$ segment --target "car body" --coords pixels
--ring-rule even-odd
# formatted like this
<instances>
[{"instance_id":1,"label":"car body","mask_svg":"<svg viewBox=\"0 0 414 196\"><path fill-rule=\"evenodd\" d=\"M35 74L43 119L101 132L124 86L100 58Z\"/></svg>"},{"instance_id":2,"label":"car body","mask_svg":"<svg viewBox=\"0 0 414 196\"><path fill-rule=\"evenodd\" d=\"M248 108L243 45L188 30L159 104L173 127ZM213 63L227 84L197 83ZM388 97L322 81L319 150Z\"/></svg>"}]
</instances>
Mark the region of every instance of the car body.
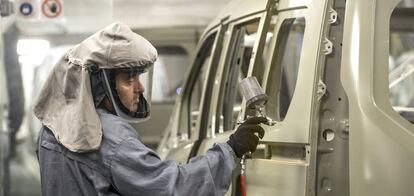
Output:
<instances>
[{"instance_id":1,"label":"car body","mask_svg":"<svg viewBox=\"0 0 414 196\"><path fill-rule=\"evenodd\" d=\"M414 3L410 1L388 0L254 0L235 0L230 3L207 28L201 37L191 69L187 75L183 89L177 100L164 136L157 150L161 157L184 164L191 158L205 153L214 143L223 142L234 132L237 124L256 113L245 107L245 101L238 91L240 80L251 75L256 77L269 98L265 109L269 117L278 122L273 126L262 125L266 133L256 152L246 159L246 183L247 195L353 195L414 195L414 187L410 185L414 178L411 172L414 168L414 128L412 124L413 104L413 86L412 65L414 45L409 43L414 33ZM226 195L237 195L239 189L236 170L232 187Z\"/></svg>"}]
</instances>

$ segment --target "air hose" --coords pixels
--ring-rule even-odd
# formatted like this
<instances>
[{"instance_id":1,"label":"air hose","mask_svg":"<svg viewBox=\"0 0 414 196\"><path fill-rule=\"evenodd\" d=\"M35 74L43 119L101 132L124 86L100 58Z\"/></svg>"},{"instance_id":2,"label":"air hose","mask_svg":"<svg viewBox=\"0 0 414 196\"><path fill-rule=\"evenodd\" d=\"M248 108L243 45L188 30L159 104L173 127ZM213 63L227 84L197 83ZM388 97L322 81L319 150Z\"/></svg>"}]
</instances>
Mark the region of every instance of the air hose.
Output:
<instances>
[{"instance_id":1,"label":"air hose","mask_svg":"<svg viewBox=\"0 0 414 196\"><path fill-rule=\"evenodd\" d=\"M241 190L242 196L246 196L247 195L246 192L245 174L245 155L243 155L240 162L241 166L240 180L241 186Z\"/></svg>"}]
</instances>

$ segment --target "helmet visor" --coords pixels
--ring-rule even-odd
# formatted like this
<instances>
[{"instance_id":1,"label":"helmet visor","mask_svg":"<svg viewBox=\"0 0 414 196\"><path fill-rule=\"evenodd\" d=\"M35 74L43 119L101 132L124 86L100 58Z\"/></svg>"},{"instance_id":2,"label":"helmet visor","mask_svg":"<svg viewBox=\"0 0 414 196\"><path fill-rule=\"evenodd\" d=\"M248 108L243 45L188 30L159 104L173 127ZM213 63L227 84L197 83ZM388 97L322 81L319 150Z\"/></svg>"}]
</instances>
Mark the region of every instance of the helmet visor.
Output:
<instances>
[{"instance_id":1,"label":"helmet visor","mask_svg":"<svg viewBox=\"0 0 414 196\"><path fill-rule=\"evenodd\" d=\"M123 68L121 69L107 70L103 70L103 72L107 94L109 98L113 104L114 109L117 115L123 118L127 121L131 123L135 123L142 122L150 118L150 105L152 86L152 68L146 69L144 70L140 68Z\"/></svg>"}]
</instances>

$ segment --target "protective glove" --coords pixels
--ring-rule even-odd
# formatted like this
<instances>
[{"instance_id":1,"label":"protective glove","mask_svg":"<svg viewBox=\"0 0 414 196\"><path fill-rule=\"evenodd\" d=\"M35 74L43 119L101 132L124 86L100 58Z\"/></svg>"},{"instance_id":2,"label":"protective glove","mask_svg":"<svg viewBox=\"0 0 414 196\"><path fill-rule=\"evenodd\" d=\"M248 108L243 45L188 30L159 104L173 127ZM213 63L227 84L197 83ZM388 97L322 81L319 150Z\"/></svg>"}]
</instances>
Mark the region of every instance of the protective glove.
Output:
<instances>
[{"instance_id":1,"label":"protective glove","mask_svg":"<svg viewBox=\"0 0 414 196\"><path fill-rule=\"evenodd\" d=\"M258 143L259 138L257 137L263 138L264 134L264 129L257 124L267 122L267 119L263 117L253 117L248 119L239 126L235 132L235 133L230 136L228 142L227 140L228 145L232 148L238 158L241 158L245 153L249 151L253 153L256 150ZM255 133L258 133L258 136L255 135Z\"/></svg>"}]
</instances>

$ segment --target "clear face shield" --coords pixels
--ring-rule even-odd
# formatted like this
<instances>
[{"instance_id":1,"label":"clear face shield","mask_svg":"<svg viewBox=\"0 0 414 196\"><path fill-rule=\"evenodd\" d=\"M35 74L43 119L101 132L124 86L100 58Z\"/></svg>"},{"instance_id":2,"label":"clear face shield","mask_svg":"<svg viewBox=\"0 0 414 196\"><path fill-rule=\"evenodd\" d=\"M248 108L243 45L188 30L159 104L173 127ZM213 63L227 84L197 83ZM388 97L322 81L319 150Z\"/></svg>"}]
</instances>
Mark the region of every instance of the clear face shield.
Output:
<instances>
[{"instance_id":1,"label":"clear face shield","mask_svg":"<svg viewBox=\"0 0 414 196\"><path fill-rule=\"evenodd\" d=\"M153 69L151 65L150 68L143 69L139 67L115 69L104 69L102 72L104 83L106 93L112 103L115 113L130 123L137 123L145 121L150 118L150 106L152 90L152 83Z\"/></svg>"}]
</instances>

